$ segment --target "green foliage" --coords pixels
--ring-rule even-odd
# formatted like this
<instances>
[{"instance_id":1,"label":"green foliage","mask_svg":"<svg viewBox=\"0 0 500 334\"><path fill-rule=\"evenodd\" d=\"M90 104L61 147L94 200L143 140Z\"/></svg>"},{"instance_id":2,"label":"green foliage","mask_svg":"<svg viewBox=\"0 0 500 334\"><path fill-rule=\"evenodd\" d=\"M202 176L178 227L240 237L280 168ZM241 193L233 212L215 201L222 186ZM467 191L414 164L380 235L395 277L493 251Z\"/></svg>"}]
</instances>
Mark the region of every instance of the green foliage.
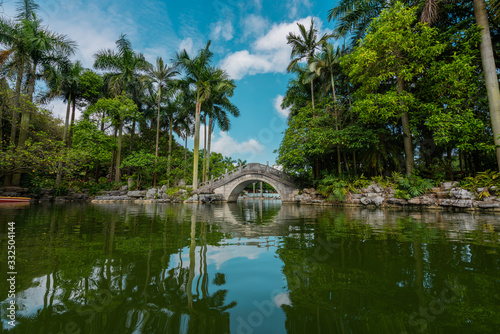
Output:
<instances>
[{"instance_id":1,"label":"green foliage","mask_svg":"<svg viewBox=\"0 0 500 334\"><path fill-rule=\"evenodd\" d=\"M488 171L478 173L474 176L467 177L459 182L460 187L469 190L475 194L478 188L484 188L482 192L479 193L479 198L490 197L490 188L493 187L500 189L500 172L490 171L492 170L486 170Z\"/></svg>"},{"instance_id":2,"label":"green foliage","mask_svg":"<svg viewBox=\"0 0 500 334\"><path fill-rule=\"evenodd\" d=\"M371 182L363 175L354 178L348 177L339 177L333 174L329 174L320 179L318 183L317 189L320 194L324 197L330 200L335 201L345 201L345 195L349 192L357 193L359 189L367 187Z\"/></svg>"},{"instance_id":3,"label":"green foliage","mask_svg":"<svg viewBox=\"0 0 500 334\"><path fill-rule=\"evenodd\" d=\"M57 196L64 196L68 194L68 188L65 186L59 186L61 187L54 188L54 195Z\"/></svg>"},{"instance_id":4,"label":"green foliage","mask_svg":"<svg viewBox=\"0 0 500 334\"><path fill-rule=\"evenodd\" d=\"M432 180L422 178L415 174L407 175L403 176L399 174L393 174L392 180L395 184L396 188L395 198L401 198L410 199L419 196L423 194L433 187L434 185Z\"/></svg>"},{"instance_id":5,"label":"green foliage","mask_svg":"<svg viewBox=\"0 0 500 334\"><path fill-rule=\"evenodd\" d=\"M98 180L98 184L101 185L108 184L110 181L105 177L100 177Z\"/></svg>"}]
</instances>

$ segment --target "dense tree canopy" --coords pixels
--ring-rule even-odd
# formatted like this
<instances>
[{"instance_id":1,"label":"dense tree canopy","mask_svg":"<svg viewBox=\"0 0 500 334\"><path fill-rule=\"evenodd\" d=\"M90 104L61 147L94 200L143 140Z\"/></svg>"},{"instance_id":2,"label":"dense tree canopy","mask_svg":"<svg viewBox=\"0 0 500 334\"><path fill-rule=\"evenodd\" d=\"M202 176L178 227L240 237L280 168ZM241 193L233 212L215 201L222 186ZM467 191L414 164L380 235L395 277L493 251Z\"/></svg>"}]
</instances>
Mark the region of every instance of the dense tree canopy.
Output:
<instances>
[{"instance_id":1,"label":"dense tree canopy","mask_svg":"<svg viewBox=\"0 0 500 334\"><path fill-rule=\"evenodd\" d=\"M204 179L210 178L208 173L217 173L215 177L229 169L234 168L235 162L210 151L210 146L200 149L207 162L202 167L192 163L198 159L199 144L193 153L186 148L187 137L193 135L195 112L204 113L212 131L215 124L226 131L230 128L229 115L237 117L240 111L229 101L236 86L221 69L213 66L208 44L190 66L185 60L181 65L180 58L191 59L184 50L173 64L167 64L160 56L155 66L147 62L144 56L134 50L132 44L124 33L116 40L116 49L102 49L95 54L94 70L84 68L80 62L70 59L78 45L62 34L50 31L38 16L39 5L33 0L18 1L17 17L13 20L0 17L0 98L1 104L0 143L0 176L4 185L26 186L34 189L41 187L64 187L91 188L95 182L103 187L122 184L128 178L134 178L137 185L146 187L155 184L175 185L181 178L190 184L202 169L206 169ZM41 104L60 98L67 106L66 118L60 121L44 109ZM174 132L185 140L184 148L173 137ZM44 91L35 97L35 87ZM77 108L82 112L82 117L77 120ZM184 79L179 72L182 68L186 71Z\"/></svg>"},{"instance_id":2,"label":"dense tree canopy","mask_svg":"<svg viewBox=\"0 0 500 334\"><path fill-rule=\"evenodd\" d=\"M321 179L324 173L340 176L369 175L389 175L393 172L416 174L435 179L463 177L480 171L499 168L495 158L495 108L488 108L489 89L484 77L483 50L478 47L484 44L484 29L477 25L477 2L447 1L371 1L343 0L329 12L329 19L334 21L334 33L319 53L309 60L308 66L299 64L295 68L283 101L283 107L291 108L288 128L278 152L278 162L289 172L298 176L305 182ZM313 95L322 96L321 114L314 120L308 103ZM348 49L335 48L346 37L354 39ZM492 25L490 31L493 44L498 38L497 25ZM315 83L310 93L307 84L312 82L313 77ZM292 48L291 59L297 57ZM486 10L495 10L494 4Z\"/></svg>"}]
</instances>

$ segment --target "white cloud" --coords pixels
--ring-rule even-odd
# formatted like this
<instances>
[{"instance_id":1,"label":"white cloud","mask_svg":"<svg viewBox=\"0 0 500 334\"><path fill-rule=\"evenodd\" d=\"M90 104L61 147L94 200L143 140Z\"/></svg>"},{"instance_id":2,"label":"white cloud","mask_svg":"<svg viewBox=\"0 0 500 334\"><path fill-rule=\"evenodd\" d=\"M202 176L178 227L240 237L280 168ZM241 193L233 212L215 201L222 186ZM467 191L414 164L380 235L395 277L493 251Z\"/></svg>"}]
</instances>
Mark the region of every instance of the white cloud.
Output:
<instances>
[{"instance_id":1,"label":"white cloud","mask_svg":"<svg viewBox=\"0 0 500 334\"><path fill-rule=\"evenodd\" d=\"M91 4L86 6L84 11L81 7L76 10L70 10L65 7L61 7L57 15L52 16L49 21L50 29L57 32L64 32L71 39L78 43L78 49L74 58L80 60L85 67L93 68L94 59L93 57L96 52L102 49L115 49L115 42L119 37L122 32L126 31L129 37L136 35L136 26L134 21L126 15L121 15L117 13L110 14L95 5ZM70 16L71 23L67 22Z\"/></svg>"},{"instance_id":2,"label":"white cloud","mask_svg":"<svg viewBox=\"0 0 500 334\"><path fill-rule=\"evenodd\" d=\"M181 51L185 49L189 55L194 57L200 49L204 48L205 46L206 41L204 41L195 37L186 37L178 43L177 51ZM164 60L166 60L165 57Z\"/></svg>"},{"instance_id":3,"label":"white cloud","mask_svg":"<svg viewBox=\"0 0 500 334\"><path fill-rule=\"evenodd\" d=\"M195 50L194 48L194 44L192 38L189 38L189 37L182 40L179 45L179 51L185 49L189 55L193 54Z\"/></svg>"},{"instance_id":4,"label":"white cloud","mask_svg":"<svg viewBox=\"0 0 500 334\"><path fill-rule=\"evenodd\" d=\"M285 73L290 60L290 55L291 49L287 42L287 36L290 32L299 33L297 22L307 27L310 25L311 17L307 17L290 23L274 24L267 33L256 40L252 46L252 50L244 50L235 52L230 54L221 62L221 66L225 69L232 78L238 80L247 75L252 75L266 73ZM316 27L322 36L322 21L318 18L314 18Z\"/></svg>"},{"instance_id":5,"label":"white cloud","mask_svg":"<svg viewBox=\"0 0 500 334\"><path fill-rule=\"evenodd\" d=\"M245 16L242 20L243 38L250 36L256 36L260 37L268 28L269 24L268 20L259 15L252 14Z\"/></svg>"},{"instance_id":6,"label":"white cloud","mask_svg":"<svg viewBox=\"0 0 500 334\"><path fill-rule=\"evenodd\" d=\"M237 154L247 153L255 155L259 155L263 153L265 148L260 142L254 139L250 139L244 142L239 142L237 141L226 133L221 131L218 137L213 140L212 145L212 151L220 153L225 156L231 156L232 154L239 153Z\"/></svg>"},{"instance_id":7,"label":"white cloud","mask_svg":"<svg viewBox=\"0 0 500 334\"><path fill-rule=\"evenodd\" d=\"M291 112L289 108L284 109L281 107L284 97L285 96L279 95L274 99L273 103L275 110L283 117L288 117L290 113Z\"/></svg>"},{"instance_id":8,"label":"white cloud","mask_svg":"<svg viewBox=\"0 0 500 334\"><path fill-rule=\"evenodd\" d=\"M256 10L258 11L262 10L262 0L254 0L254 5Z\"/></svg>"},{"instance_id":9,"label":"white cloud","mask_svg":"<svg viewBox=\"0 0 500 334\"><path fill-rule=\"evenodd\" d=\"M215 40L219 40L222 38L226 41L232 40L234 31L231 21L225 20L227 21L219 21L212 25L210 34L211 38Z\"/></svg>"},{"instance_id":10,"label":"white cloud","mask_svg":"<svg viewBox=\"0 0 500 334\"><path fill-rule=\"evenodd\" d=\"M288 15L290 19L295 19L298 15L299 12L308 11L310 11L311 7L311 4L309 0L288 0L287 3Z\"/></svg>"}]
</instances>

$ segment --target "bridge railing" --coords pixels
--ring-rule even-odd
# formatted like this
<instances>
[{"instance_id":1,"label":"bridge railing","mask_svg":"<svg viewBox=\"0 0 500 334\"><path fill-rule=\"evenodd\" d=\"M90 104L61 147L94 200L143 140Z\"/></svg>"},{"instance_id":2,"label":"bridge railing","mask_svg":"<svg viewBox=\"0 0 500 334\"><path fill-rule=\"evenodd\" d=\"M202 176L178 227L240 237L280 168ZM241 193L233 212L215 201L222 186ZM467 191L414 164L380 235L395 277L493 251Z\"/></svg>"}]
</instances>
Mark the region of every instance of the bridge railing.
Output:
<instances>
[{"instance_id":1,"label":"bridge railing","mask_svg":"<svg viewBox=\"0 0 500 334\"><path fill-rule=\"evenodd\" d=\"M234 169L230 171L226 171L226 173L214 179L213 177L210 181L203 182L199 184L199 188L209 186L207 187L212 187L216 182L221 181L227 178L236 174L251 172L255 172L261 174L269 174L279 178L283 181L293 183L292 179L285 173L268 165L264 165L259 163L249 163L251 164L241 165Z\"/></svg>"}]
</instances>

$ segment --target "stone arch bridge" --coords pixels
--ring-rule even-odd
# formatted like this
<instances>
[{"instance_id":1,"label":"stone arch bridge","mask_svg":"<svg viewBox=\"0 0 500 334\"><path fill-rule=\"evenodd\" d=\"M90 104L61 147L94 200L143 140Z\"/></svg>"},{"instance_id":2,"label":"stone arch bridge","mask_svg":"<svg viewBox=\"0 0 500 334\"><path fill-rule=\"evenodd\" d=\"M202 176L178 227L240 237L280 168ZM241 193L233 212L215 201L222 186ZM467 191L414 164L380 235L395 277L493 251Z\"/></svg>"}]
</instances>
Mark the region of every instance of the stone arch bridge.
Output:
<instances>
[{"instance_id":1,"label":"stone arch bridge","mask_svg":"<svg viewBox=\"0 0 500 334\"><path fill-rule=\"evenodd\" d=\"M200 184L199 188L192 193L197 194L218 194L222 195L222 201L227 202L236 202L239 195L248 184L262 181L269 184L276 189L280 196L282 202L296 202L295 197L299 191L289 176L285 173L269 166L256 163L251 163L239 167L215 179Z\"/></svg>"}]
</instances>

